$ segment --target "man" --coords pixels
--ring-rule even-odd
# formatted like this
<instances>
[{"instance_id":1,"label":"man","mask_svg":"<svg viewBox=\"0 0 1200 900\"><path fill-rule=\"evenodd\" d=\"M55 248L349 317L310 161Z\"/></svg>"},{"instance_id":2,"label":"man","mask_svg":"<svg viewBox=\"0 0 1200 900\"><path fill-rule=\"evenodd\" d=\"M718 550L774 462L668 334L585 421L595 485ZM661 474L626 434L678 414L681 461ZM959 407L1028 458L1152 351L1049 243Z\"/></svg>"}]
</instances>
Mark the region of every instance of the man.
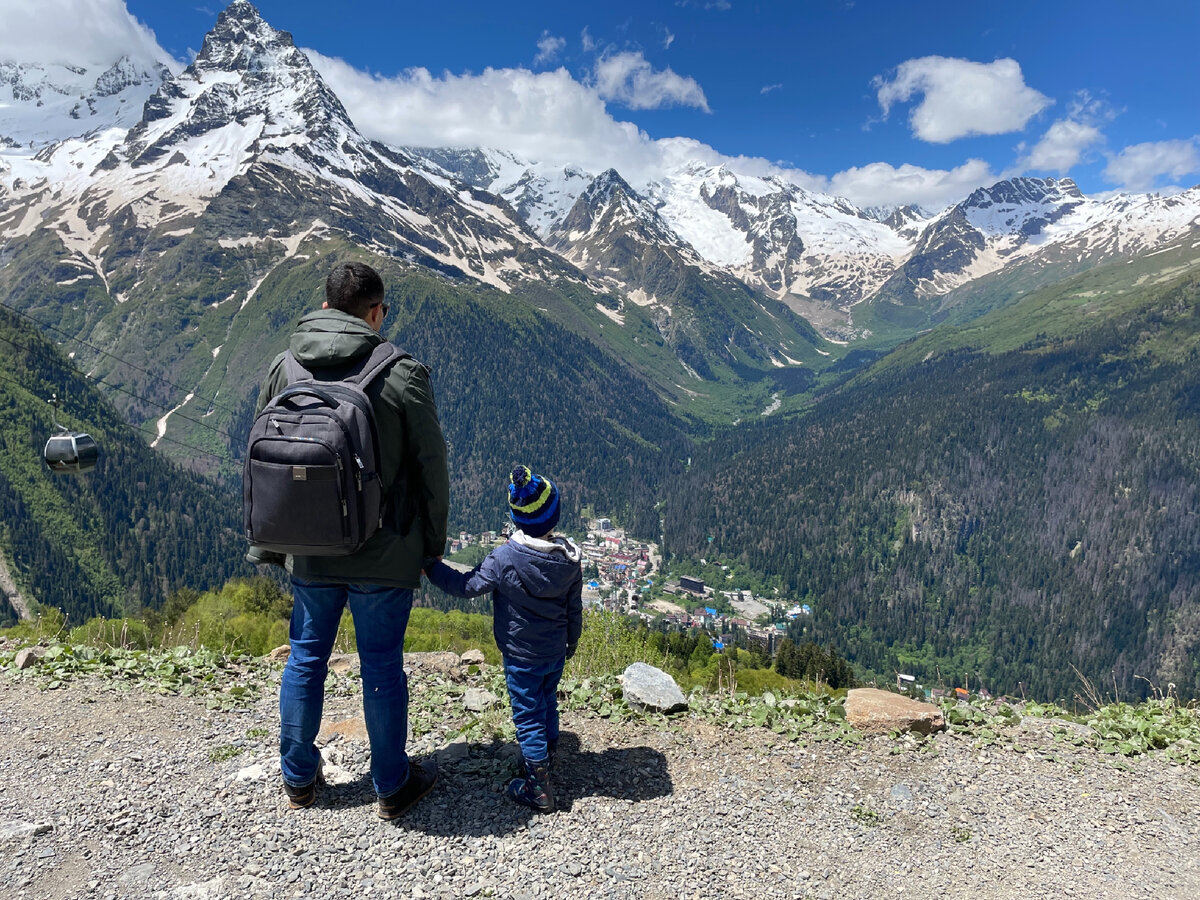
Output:
<instances>
[{"instance_id":1,"label":"man","mask_svg":"<svg viewBox=\"0 0 1200 900\"><path fill-rule=\"evenodd\" d=\"M285 561L293 583L294 604L290 627L291 652L283 673L280 696L280 751L284 789L293 810L311 805L322 779L321 758L314 742L320 727L328 662L344 608L349 605L354 622L362 676L364 714L371 747L371 772L381 818L392 819L402 814L432 789L437 778L436 761L410 762L406 752L408 693L403 664L403 642L423 559L444 554L448 502L446 450L427 370L410 357L401 357L367 388L379 433L379 471L388 490L388 521L356 552L348 556L288 556ZM363 263L343 263L328 276L323 308L303 317L289 344L294 357L315 379L335 381L356 373L375 347L385 341L379 333L388 311L382 278ZM258 401L258 411L288 385L283 353L272 363ZM281 561L254 547L248 557L255 562Z\"/></svg>"}]
</instances>

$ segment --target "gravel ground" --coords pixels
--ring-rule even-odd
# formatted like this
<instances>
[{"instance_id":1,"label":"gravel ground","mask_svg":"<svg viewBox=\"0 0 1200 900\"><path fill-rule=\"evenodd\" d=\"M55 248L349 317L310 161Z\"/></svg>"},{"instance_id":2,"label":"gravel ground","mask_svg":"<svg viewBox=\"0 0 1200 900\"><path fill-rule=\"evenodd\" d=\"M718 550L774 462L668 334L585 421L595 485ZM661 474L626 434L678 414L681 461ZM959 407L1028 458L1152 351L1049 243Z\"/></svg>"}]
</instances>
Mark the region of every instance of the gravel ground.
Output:
<instances>
[{"instance_id":1,"label":"gravel ground","mask_svg":"<svg viewBox=\"0 0 1200 900\"><path fill-rule=\"evenodd\" d=\"M81 682L47 693L29 682L0 682L0 895L6 898L446 897L779 898L981 897L1200 898L1200 770L1149 758L1123 764L1089 750L1052 745L1044 722L1025 720L1019 742L1033 751L977 750L968 736L941 734L917 750L902 750L892 738L867 739L862 745L780 743L766 730L735 732L689 718L611 723L566 712L557 789L562 810L536 817L505 800L501 791L515 768L515 749L502 743L450 743L433 733L415 740L416 755L438 752L442 776L434 792L398 823L375 818L366 746L350 727L325 745L332 779L312 809L288 811L278 781L276 705L270 689L250 710L214 711L189 698L115 693L101 682ZM359 716L359 699L331 697L325 722ZM411 680L415 697L422 692L421 676Z\"/></svg>"}]
</instances>

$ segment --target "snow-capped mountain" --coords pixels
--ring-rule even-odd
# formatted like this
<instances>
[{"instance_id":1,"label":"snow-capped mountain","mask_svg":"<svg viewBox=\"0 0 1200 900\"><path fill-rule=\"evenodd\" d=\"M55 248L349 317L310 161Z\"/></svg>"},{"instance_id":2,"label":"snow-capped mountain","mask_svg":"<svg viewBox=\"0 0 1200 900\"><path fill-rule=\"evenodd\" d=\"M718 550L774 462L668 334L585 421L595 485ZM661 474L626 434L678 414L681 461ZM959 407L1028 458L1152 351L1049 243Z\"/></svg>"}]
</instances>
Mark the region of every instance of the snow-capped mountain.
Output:
<instances>
[{"instance_id":1,"label":"snow-capped mountain","mask_svg":"<svg viewBox=\"0 0 1200 900\"><path fill-rule=\"evenodd\" d=\"M867 297L892 273L898 260L910 251L913 243L886 224L872 220L844 199L811 192L777 178L762 178L735 173L725 166L715 167L693 164L668 175L661 184L650 187L649 194L666 221L707 260L725 266L740 278L781 298L794 294L844 308Z\"/></svg>"},{"instance_id":2,"label":"snow-capped mountain","mask_svg":"<svg viewBox=\"0 0 1200 900\"><path fill-rule=\"evenodd\" d=\"M417 169L400 153L370 142L357 131L343 107L287 33L268 26L249 2L235 0L219 17L194 62L177 76L166 79L145 103L142 116L118 144L66 142L12 167L6 180L15 199L0 217L0 228L11 238L26 237L50 223L83 266L92 268L107 285L123 266L157 236L177 241L199 228L218 236L222 247L255 247L272 240L294 255L304 240L341 232L360 245L446 271L461 272L507 291L513 278L551 276L563 269L503 200ZM136 280L120 293L122 298L140 282ZM254 202L237 206L251 192Z\"/></svg>"},{"instance_id":3,"label":"snow-capped mountain","mask_svg":"<svg viewBox=\"0 0 1200 900\"><path fill-rule=\"evenodd\" d=\"M1013 178L982 189L936 216L914 207L859 209L844 199L813 192L784 180L695 162L631 182L618 172L591 173L577 167L531 161L495 149L390 148L363 138L336 97L287 33L270 27L247 0L236 0L221 14L194 62L178 75L124 58L105 68L0 65L0 88L13 102L0 106L0 133L9 149L0 151L0 236L10 255L24 242L52 235L82 279L95 278L108 295L123 301L136 294L146 276L146 249L175 245L194 235L253 259L254 279L241 291L244 304L273 265L297 255L304 243L340 235L359 247L441 272L469 277L507 291L524 280L590 277L592 285L639 304L671 306L675 285L702 282L728 299L741 290L783 301L832 335L854 337L845 320L855 303L892 302L931 308L981 280L1018 267L1045 266L1049 278L1069 255L1076 266L1121 255L1147 254L1196 230L1200 200L1195 189L1175 197L1127 196L1090 200L1068 179Z\"/></svg>"},{"instance_id":4,"label":"snow-capped mountain","mask_svg":"<svg viewBox=\"0 0 1200 900\"><path fill-rule=\"evenodd\" d=\"M548 245L618 296L616 310L599 305L600 311L622 325L626 303L645 308L656 329L696 373L709 378L711 358L732 364L749 359L760 365L782 366L812 357L812 333L791 320L783 304L754 293L729 272L708 262L664 220L655 206L631 187L615 170L609 169L594 179L577 199L566 216L552 228L546 239Z\"/></svg>"},{"instance_id":5,"label":"snow-capped mountain","mask_svg":"<svg viewBox=\"0 0 1200 900\"><path fill-rule=\"evenodd\" d=\"M910 253L925 217L914 206L889 212L895 216L886 222L874 220L842 198L814 193L782 180L736 173L727 167L693 163L631 186L657 213L672 240L682 238L704 262L724 270L781 299L791 294L814 298L830 305L847 306L868 296L893 273L899 261ZM503 151L406 148L407 153L451 176L506 198L536 232L545 238L563 231L562 222L595 177L577 168L552 166L523 160Z\"/></svg>"},{"instance_id":6,"label":"snow-capped mountain","mask_svg":"<svg viewBox=\"0 0 1200 900\"><path fill-rule=\"evenodd\" d=\"M674 233L654 208L644 199L612 168L593 180L573 204L566 216L553 225L547 237L547 244L582 269L621 288L626 287L625 274L631 266L646 264L647 258L669 253L685 264L703 266L704 262L688 243Z\"/></svg>"},{"instance_id":7,"label":"snow-capped mountain","mask_svg":"<svg viewBox=\"0 0 1200 900\"><path fill-rule=\"evenodd\" d=\"M139 120L145 101L171 73L163 63L136 62L127 54L105 66L92 66L49 64L24 64L0 59L0 147L34 152L50 144L111 128L127 129Z\"/></svg>"},{"instance_id":8,"label":"snow-capped mountain","mask_svg":"<svg viewBox=\"0 0 1200 900\"><path fill-rule=\"evenodd\" d=\"M1117 257L1147 254L1185 234L1200 234L1200 187L1166 199L1155 195L1120 195L1099 201L1084 196L1072 179L1013 178L973 192L968 198L937 216L923 227L913 251L876 295L880 298L905 303L934 301L994 273L1020 266L1048 267L1070 256L1075 269Z\"/></svg>"}]
</instances>

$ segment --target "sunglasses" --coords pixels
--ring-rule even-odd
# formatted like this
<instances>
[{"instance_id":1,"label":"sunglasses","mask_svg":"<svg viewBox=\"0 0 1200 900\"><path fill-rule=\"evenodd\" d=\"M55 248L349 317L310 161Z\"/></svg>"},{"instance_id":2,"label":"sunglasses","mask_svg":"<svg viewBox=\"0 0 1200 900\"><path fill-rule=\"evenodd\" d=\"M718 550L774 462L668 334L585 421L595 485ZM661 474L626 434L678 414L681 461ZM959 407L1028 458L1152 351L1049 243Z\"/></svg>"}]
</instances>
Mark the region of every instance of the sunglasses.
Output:
<instances>
[{"instance_id":1,"label":"sunglasses","mask_svg":"<svg viewBox=\"0 0 1200 900\"><path fill-rule=\"evenodd\" d=\"M379 303L371 304L371 308L381 307L383 316L385 317L388 315L390 308L390 304L384 302Z\"/></svg>"}]
</instances>

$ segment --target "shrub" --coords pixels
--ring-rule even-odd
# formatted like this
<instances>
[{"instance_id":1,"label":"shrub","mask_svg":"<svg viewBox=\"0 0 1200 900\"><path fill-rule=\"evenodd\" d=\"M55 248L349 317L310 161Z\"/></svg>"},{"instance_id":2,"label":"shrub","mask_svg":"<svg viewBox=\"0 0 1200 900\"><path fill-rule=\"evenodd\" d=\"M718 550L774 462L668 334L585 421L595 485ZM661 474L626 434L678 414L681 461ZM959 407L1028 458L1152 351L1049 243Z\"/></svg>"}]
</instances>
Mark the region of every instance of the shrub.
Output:
<instances>
[{"instance_id":1,"label":"shrub","mask_svg":"<svg viewBox=\"0 0 1200 900\"><path fill-rule=\"evenodd\" d=\"M566 674L570 679L622 673L629 664L641 662L661 668L666 667L666 657L655 645L648 630L635 628L628 617L614 612L588 609L584 612L582 633L575 656L567 663Z\"/></svg>"}]
</instances>

